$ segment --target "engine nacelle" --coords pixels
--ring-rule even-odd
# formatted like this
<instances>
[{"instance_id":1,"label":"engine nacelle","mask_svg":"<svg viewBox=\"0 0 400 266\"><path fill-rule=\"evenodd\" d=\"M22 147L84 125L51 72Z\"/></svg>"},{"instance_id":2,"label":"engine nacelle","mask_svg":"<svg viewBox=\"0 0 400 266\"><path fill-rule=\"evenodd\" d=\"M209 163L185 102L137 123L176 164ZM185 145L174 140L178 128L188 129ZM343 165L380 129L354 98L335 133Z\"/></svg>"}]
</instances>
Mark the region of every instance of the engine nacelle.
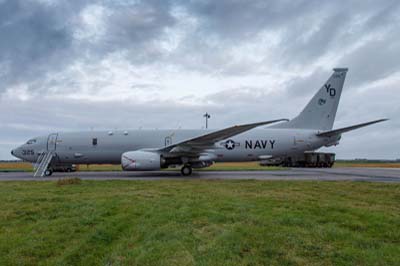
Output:
<instances>
[{"instance_id":1,"label":"engine nacelle","mask_svg":"<svg viewBox=\"0 0 400 266\"><path fill-rule=\"evenodd\" d=\"M121 161L121 163L123 170L128 171L140 171L159 170L161 169L161 165L162 161L160 155L154 152L144 151L129 151L131 152L126 152L122 154Z\"/></svg>"}]
</instances>

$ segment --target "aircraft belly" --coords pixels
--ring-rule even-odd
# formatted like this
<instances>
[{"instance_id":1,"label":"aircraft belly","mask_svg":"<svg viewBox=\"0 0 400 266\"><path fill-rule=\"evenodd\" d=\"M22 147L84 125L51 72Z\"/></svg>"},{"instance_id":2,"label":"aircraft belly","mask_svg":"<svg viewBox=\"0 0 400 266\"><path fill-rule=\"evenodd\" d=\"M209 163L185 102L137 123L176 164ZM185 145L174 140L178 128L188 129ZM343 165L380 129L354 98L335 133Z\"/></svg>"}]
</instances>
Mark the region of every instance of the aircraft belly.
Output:
<instances>
[{"instance_id":1,"label":"aircraft belly","mask_svg":"<svg viewBox=\"0 0 400 266\"><path fill-rule=\"evenodd\" d=\"M57 156L59 157L59 161L63 163L86 164L119 164L121 159L121 151L101 151L103 150L95 151L81 151L77 150L79 151L73 153L57 152Z\"/></svg>"}]
</instances>

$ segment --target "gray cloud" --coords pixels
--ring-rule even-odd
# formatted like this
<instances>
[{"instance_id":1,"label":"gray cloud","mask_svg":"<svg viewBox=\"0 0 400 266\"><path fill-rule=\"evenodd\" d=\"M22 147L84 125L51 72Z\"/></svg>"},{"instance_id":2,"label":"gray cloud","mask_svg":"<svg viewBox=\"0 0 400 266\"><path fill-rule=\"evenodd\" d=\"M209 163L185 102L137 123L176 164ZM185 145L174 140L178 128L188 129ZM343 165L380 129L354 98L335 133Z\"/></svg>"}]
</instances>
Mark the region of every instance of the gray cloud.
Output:
<instances>
[{"instance_id":1,"label":"gray cloud","mask_svg":"<svg viewBox=\"0 0 400 266\"><path fill-rule=\"evenodd\" d=\"M357 69L357 75L352 80L351 85L359 85L387 77L399 71L397 56L400 51L400 41L397 36L398 28L390 30L387 34L388 36L382 39L374 40L367 43L343 59L343 65L347 65L353 69Z\"/></svg>"},{"instance_id":2,"label":"gray cloud","mask_svg":"<svg viewBox=\"0 0 400 266\"><path fill-rule=\"evenodd\" d=\"M137 1L115 2L111 1L104 4L104 7L109 10L110 14L104 20L105 32L102 38L96 43L86 47L90 53L95 53L99 56L103 56L108 52L123 51L127 52L127 58L134 63L148 64L150 60L159 60L163 57L163 53L158 45L157 41L164 34L164 30L169 27L173 27L175 23L175 19L171 14L171 5L170 1L154 0L149 1Z\"/></svg>"},{"instance_id":3,"label":"gray cloud","mask_svg":"<svg viewBox=\"0 0 400 266\"><path fill-rule=\"evenodd\" d=\"M106 38L110 38L111 42L115 48L121 47L126 48L130 46L135 46L139 43L145 43L150 40L158 38L164 28L173 26L174 20L170 13L170 6L167 1L145 1L133 6L131 8L119 7L114 10L106 22L109 25L107 31Z\"/></svg>"},{"instance_id":4,"label":"gray cloud","mask_svg":"<svg viewBox=\"0 0 400 266\"><path fill-rule=\"evenodd\" d=\"M204 24L204 28L202 28L206 34L212 33L216 34L220 37L229 41L240 39L246 39L258 34L260 30L281 28L285 28L286 25L294 23L297 19L306 13L313 12L317 7L318 1L264 1L260 0L252 1L233 1L224 0L220 1L192 1L188 8L194 13L200 16Z\"/></svg>"},{"instance_id":5,"label":"gray cloud","mask_svg":"<svg viewBox=\"0 0 400 266\"><path fill-rule=\"evenodd\" d=\"M145 1L137 3L107 1L85 1L75 2L55 1L48 4L37 1L12 0L0 2L0 36L2 36L0 44L0 59L2 83L8 85L30 82L29 88L34 91L45 89L39 84L50 73L58 73L77 61L93 62L95 60L100 60L109 53L117 51L128 51L129 59L136 62L141 61L146 64L149 57L153 58L160 55L155 45L149 45L153 40L158 38L164 28L173 25L173 19L169 12L169 6L168 1ZM95 3L111 12L104 20L105 31L104 36L97 41L76 39L74 34L84 26L80 24L79 17L80 13Z\"/></svg>"},{"instance_id":6,"label":"gray cloud","mask_svg":"<svg viewBox=\"0 0 400 266\"><path fill-rule=\"evenodd\" d=\"M67 54L64 52L70 48L72 41L71 31L67 23L75 9L69 11L68 5L58 6L57 4L58 9L33 1L12 0L0 2L0 62L5 65L6 71L1 75L3 84L8 84L31 81L38 77L36 75L44 75L49 71L54 71L61 62L67 60Z\"/></svg>"}]
</instances>

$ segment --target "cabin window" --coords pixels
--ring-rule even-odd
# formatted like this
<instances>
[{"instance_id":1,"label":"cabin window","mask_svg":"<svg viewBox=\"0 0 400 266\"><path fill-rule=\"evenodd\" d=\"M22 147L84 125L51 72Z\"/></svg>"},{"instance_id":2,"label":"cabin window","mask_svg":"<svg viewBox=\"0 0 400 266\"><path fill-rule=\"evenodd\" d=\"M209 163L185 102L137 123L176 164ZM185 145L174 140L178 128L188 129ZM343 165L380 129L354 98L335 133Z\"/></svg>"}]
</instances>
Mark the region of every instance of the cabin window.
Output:
<instances>
[{"instance_id":1,"label":"cabin window","mask_svg":"<svg viewBox=\"0 0 400 266\"><path fill-rule=\"evenodd\" d=\"M97 138L93 138L92 141L92 145L95 146L97 145L98 141L98 139Z\"/></svg>"}]
</instances>

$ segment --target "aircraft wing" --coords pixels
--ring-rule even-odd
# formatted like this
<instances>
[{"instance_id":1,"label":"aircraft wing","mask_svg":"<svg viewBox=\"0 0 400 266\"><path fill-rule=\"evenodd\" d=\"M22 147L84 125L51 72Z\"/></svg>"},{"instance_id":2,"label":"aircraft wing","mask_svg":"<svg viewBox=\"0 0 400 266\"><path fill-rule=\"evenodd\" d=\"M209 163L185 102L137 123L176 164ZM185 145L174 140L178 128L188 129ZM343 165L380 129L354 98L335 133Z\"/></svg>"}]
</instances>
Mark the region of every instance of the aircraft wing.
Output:
<instances>
[{"instance_id":1,"label":"aircraft wing","mask_svg":"<svg viewBox=\"0 0 400 266\"><path fill-rule=\"evenodd\" d=\"M333 130L329 131L322 132L318 134L317 135L317 136L324 137L329 137L337 135L350 131L363 127L388 120L389 119L381 119L373 121L364 123L351 126Z\"/></svg>"},{"instance_id":2,"label":"aircraft wing","mask_svg":"<svg viewBox=\"0 0 400 266\"><path fill-rule=\"evenodd\" d=\"M206 149L213 148L215 143L217 142L231 137L242 133L257 127L270 124L284 121L288 121L288 119L280 119L268 121L249 124L239 125L234 126L213 132L190 139L159 149L159 151L167 153L194 154L198 154Z\"/></svg>"}]
</instances>

